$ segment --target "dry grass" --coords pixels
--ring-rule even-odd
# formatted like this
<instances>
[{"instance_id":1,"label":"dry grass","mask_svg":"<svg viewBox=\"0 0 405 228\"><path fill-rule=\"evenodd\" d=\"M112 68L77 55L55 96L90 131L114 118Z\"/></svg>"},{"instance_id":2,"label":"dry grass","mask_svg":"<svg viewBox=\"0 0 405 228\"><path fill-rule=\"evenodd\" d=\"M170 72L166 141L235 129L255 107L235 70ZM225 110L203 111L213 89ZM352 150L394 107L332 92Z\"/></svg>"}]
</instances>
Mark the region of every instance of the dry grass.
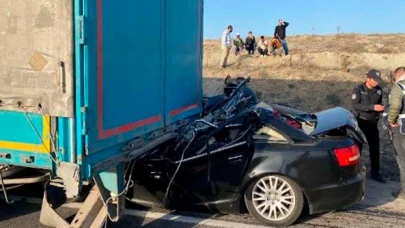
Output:
<instances>
[{"instance_id":1,"label":"dry grass","mask_svg":"<svg viewBox=\"0 0 405 228\"><path fill-rule=\"evenodd\" d=\"M257 91L260 99L266 102L276 102L285 103L307 111L318 111L336 106L341 106L351 110L351 94L354 87L365 80L365 73L373 67L381 71L386 82L390 81L391 72L397 67L405 64L405 35L336 35L334 36L296 36L287 38L291 55L282 58L278 57L258 58L258 56L248 56L245 51L241 56L235 56L232 51L228 62L230 66L225 69L219 67L221 55L219 40L207 40L204 44L203 72L204 76L204 90L207 95L221 93L224 79L226 75L239 76L250 76L252 80L250 86ZM381 142L382 152L381 159L382 172L387 175L393 180L398 180L398 172L393 152L392 143L388 140L386 132L381 131ZM390 88L390 83L384 83L383 90L386 98ZM366 151L365 162L368 163L368 151Z\"/></svg>"}]
</instances>

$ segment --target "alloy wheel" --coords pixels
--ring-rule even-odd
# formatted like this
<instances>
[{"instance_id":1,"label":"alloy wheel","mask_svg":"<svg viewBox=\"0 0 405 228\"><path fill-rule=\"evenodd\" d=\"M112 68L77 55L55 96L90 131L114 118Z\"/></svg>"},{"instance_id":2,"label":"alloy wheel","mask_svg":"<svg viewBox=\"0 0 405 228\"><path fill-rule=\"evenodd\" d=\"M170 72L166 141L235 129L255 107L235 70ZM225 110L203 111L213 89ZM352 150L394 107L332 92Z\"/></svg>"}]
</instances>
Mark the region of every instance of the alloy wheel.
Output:
<instances>
[{"instance_id":1,"label":"alloy wheel","mask_svg":"<svg viewBox=\"0 0 405 228\"><path fill-rule=\"evenodd\" d=\"M255 185L252 192L252 200L254 207L259 214L264 218L273 221L278 221L282 220L286 218L293 212L295 205L295 197L294 192L291 185L285 180L278 176L266 176L259 180Z\"/></svg>"}]
</instances>

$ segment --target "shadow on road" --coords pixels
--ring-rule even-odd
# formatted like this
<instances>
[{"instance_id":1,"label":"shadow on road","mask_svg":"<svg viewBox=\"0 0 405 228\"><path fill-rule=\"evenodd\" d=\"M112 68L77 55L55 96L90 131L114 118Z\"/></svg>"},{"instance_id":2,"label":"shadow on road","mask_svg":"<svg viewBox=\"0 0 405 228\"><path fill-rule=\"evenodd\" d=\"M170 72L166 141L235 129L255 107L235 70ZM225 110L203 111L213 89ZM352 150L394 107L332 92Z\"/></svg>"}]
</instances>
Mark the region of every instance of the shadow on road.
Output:
<instances>
[{"instance_id":1,"label":"shadow on road","mask_svg":"<svg viewBox=\"0 0 405 228\"><path fill-rule=\"evenodd\" d=\"M4 193L0 190L0 198L1 196L0 203L0 222L12 219L21 216L30 214L39 211L42 207L39 205L26 203L23 201L17 201L12 204L7 204L4 198ZM33 197L37 197L41 199L43 188L40 184L33 184L31 185L27 185L26 187L22 187L15 189L7 191L7 194L16 196Z\"/></svg>"},{"instance_id":2,"label":"shadow on road","mask_svg":"<svg viewBox=\"0 0 405 228\"><path fill-rule=\"evenodd\" d=\"M211 219L217 219L221 217L213 214L207 214L188 212L177 212L179 211L163 212L162 213L154 211L147 210L136 210L134 214L129 212L129 214L125 215L116 223L109 222L107 227L118 228L134 227L153 228L163 227L168 228L192 228L199 224L203 224L207 221Z\"/></svg>"},{"instance_id":3,"label":"shadow on road","mask_svg":"<svg viewBox=\"0 0 405 228\"><path fill-rule=\"evenodd\" d=\"M378 207L380 208L392 210L405 211L405 203L393 197L392 194L393 191L398 191L400 188L400 183L398 182L389 181L384 184L374 181L370 179L367 179L366 184L366 194L364 200L359 204L364 208L370 208L370 207L374 208Z\"/></svg>"},{"instance_id":4,"label":"shadow on road","mask_svg":"<svg viewBox=\"0 0 405 228\"><path fill-rule=\"evenodd\" d=\"M13 219L22 216L30 214L39 211L41 207L40 205L31 204L27 204L23 202L16 202L12 204L7 204L4 200L0 200L0 222Z\"/></svg>"},{"instance_id":5,"label":"shadow on road","mask_svg":"<svg viewBox=\"0 0 405 228\"><path fill-rule=\"evenodd\" d=\"M342 209L337 211L351 212L360 211L365 212L372 209L380 214L385 214L405 216L405 202L394 198L391 194L391 192L400 189L400 183L391 181L385 184L379 183L374 181L370 179L366 179L366 193L365 197L363 201L351 207ZM298 222L299 223L304 223L320 217L330 213L334 213L334 211L311 215L309 213L307 207Z\"/></svg>"}]
</instances>

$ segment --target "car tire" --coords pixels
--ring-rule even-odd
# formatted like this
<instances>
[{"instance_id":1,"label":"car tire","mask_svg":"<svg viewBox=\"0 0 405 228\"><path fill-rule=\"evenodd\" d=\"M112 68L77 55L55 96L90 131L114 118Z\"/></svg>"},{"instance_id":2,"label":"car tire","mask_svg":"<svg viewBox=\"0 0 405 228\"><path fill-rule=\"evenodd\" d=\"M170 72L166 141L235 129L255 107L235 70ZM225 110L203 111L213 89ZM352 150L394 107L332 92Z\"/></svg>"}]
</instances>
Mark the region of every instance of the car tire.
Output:
<instances>
[{"instance_id":1,"label":"car tire","mask_svg":"<svg viewBox=\"0 0 405 228\"><path fill-rule=\"evenodd\" d=\"M302 212L304 204L304 196L299 186L293 181L287 177L276 175L268 175L262 177L251 183L245 192L244 197L246 206L250 214L261 223L268 226L287 226L293 224L298 219Z\"/></svg>"}]
</instances>

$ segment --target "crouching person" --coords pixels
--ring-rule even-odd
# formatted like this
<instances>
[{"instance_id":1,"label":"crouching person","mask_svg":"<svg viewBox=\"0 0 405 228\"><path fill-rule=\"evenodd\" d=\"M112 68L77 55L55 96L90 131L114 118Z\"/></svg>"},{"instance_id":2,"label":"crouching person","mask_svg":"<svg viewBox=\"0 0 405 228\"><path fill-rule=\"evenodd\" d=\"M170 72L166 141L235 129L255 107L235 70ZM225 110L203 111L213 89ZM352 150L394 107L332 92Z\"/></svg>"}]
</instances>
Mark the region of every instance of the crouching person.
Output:
<instances>
[{"instance_id":1,"label":"crouching person","mask_svg":"<svg viewBox=\"0 0 405 228\"><path fill-rule=\"evenodd\" d=\"M276 37L274 38L270 41L270 53L274 55L274 56L279 55L281 56L283 51L282 48L281 50L282 45L281 41L277 38Z\"/></svg>"},{"instance_id":2,"label":"crouching person","mask_svg":"<svg viewBox=\"0 0 405 228\"><path fill-rule=\"evenodd\" d=\"M252 32L250 31L248 34L248 36L245 41L245 47L248 52L248 54L249 54L253 55L255 51L256 42L255 37L254 37Z\"/></svg>"},{"instance_id":3,"label":"crouching person","mask_svg":"<svg viewBox=\"0 0 405 228\"><path fill-rule=\"evenodd\" d=\"M233 43L235 47L235 55L241 54L239 53L243 50L244 46L244 43L242 39L240 38L240 34L238 33L237 32L236 37Z\"/></svg>"},{"instance_id":4,"label":"crouching person","mask_svg":"<svg viewBox=\"0 0 405 228\"><path fill-rule=\"evenodd\" d=\"M260 40L258 43L258 47L257 49L259 53L262 57L267 57L268 55L268 41L264 39L266 38L263 35L262 37L261 35Z\"/></svg>"}]
</instances>

